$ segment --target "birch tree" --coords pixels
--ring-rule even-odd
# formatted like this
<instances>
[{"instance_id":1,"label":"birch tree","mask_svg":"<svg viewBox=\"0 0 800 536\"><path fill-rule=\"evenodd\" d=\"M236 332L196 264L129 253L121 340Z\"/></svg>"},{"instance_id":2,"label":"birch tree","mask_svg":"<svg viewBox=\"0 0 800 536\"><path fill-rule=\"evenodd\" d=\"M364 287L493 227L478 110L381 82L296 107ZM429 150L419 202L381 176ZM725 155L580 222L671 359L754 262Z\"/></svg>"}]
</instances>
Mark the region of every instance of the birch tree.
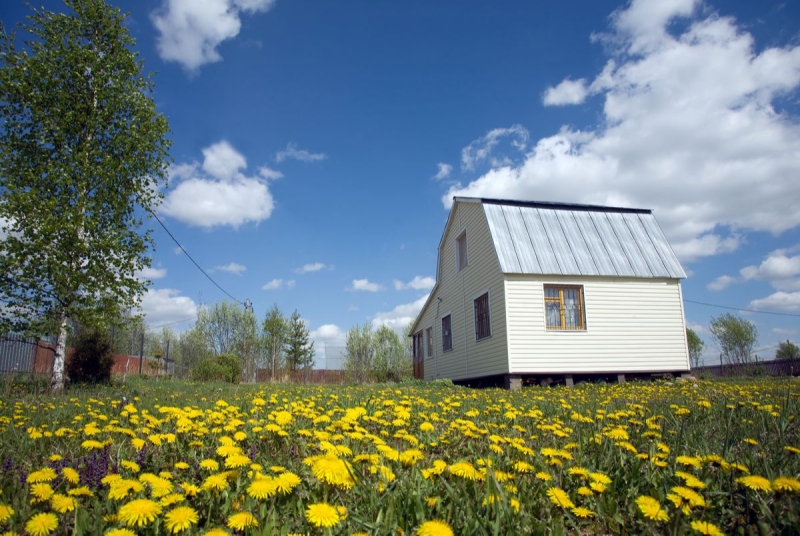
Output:
<instances>
[{"instance_id":1,"label":"birch tree","mask_svg":"<svg viewBox=\"0 0 800 536\"><path fill-rule=\"evenodd\" d=\"M137 306L147 283L136 278L136 272L149 265L150 231L142 229L142 217L153 212L160 200L159 183L166 180L169 147L167 119L158 111L150 95L154 87L150 74L143 74L143 64L133 49L135 43L124 23L125 15L102 0L65 0L66 14L33 8L26 24L20 26L21 38L0 28L0 219L5 237L0 254L0 328L32 332L54 331L58 334L51 383L52 390L63 390L65 343L69 321L88 325L110 322L120 309Z\"/></svg>"}]
</instances>

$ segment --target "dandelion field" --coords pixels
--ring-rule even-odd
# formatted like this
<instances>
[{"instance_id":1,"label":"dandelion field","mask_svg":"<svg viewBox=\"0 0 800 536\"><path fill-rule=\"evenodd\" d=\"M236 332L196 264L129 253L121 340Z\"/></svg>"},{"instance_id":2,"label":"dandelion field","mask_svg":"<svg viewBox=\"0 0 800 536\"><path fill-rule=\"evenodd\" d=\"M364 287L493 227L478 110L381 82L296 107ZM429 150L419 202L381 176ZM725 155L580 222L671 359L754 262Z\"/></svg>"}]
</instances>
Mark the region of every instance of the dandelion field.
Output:
<instances>
[{"instance_id":1,"label":"dandelion field","mask_svg":"<svg viewBox=\"0 0 800 536\"><path fill-rule=\"evenodd\" d=\"M62 396L3 395L0 405L0 533L33 534L368 534L372 535L525 534L755 534L800 532L800 430L795 417L800 409L800 381L767 379L735 382L586 384L572 388L526 388L520 391L480 390L417 383L373 386L215 385L138 379L124 385L72 391Z\"/></svg>"}]
</instances>

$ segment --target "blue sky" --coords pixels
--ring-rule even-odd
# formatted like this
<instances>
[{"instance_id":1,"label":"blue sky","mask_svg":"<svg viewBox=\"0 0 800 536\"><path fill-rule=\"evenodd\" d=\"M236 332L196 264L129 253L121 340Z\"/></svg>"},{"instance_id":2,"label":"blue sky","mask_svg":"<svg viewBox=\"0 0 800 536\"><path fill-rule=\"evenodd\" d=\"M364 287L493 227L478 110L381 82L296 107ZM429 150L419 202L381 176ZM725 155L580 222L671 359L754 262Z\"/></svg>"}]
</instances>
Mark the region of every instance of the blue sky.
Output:
<instances>
[{"instance_id":1,"label":"blue sky","mask_svg":"<svg viewBox=\"0 0 800 536\"><path fill-rule=\"evenodd\" d=\"M341 343L348 327L366 322L402 328L421 307L435 277L437 247L453 194L651 208L690 276L683 284L684 299L792 315L744 314L759 327L761 356L771 356L778 341L800 337L800 3L780 1L570 1L561 3L464 1L350 2L271 0L134 0L111 2L130 14L127 21L147 70L156 72L154 99L171 124L173 168L159 216L192 256L227 291L241 301L250 298L260 319L274 302L287 314L297 308L321 349ZM150 287L141 304L151 327L194 318L198 305L226 299L152 220L156 241ZM710 318L726 310L686 303L686 321L709 342L708 361L718 355L705 330ZM29 12L23 1L3 1L0 16L7 28ZM62 11L62 2L46 0L45 8ZM172 326L180 331L192 325L188 320Z\"/></svg>"}]
</instances>

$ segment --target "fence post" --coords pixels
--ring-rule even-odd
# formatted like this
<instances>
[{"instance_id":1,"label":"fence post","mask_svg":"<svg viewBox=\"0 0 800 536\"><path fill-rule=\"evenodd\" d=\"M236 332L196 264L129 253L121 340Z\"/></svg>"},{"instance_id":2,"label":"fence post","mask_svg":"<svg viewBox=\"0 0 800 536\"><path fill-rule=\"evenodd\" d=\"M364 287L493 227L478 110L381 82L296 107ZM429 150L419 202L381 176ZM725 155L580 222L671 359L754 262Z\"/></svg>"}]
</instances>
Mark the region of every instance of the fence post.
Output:
<instances>
[{"instance_id":1,"label":"fence post","mask_svg":"<svg viewBox=\"0 0 800 536\"><path fill-rule=\"evenodd\" d=\"M139 363L139 373L140 377L142 375L143 365L143 352L145 335L142 331L140 344Z\"/></svg>"}]
</instances>

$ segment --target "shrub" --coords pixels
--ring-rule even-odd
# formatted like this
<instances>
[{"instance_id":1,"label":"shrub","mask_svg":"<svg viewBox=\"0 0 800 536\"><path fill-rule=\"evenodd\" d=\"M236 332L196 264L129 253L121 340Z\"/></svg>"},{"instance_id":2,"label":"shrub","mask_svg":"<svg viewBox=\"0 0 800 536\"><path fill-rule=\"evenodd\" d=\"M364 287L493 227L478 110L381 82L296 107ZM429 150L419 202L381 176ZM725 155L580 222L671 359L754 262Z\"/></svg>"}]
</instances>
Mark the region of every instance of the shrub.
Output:
<instances>
[{"instance_id":1,"label":"shrub","mask_svg":"<svg viewBox=\"0 0 800 536\"><path fill-rule=\"evenodd\" d=\"M239 358L232 354L221 354L215 358L225 371L225 381L231 383L239 383L242 372L242 367Z\"/></svg>"},{"instance_id":2,"label":"shrub","mask_svg":"<svg viewBox=\"0 0 800 536\"><path fill-rule=\"evenodd\" d=\"M203 382L216 381L222 381L226 374L226 372L222 365L218 362L216 358L208 358L199 362L192 370L192 379Z\"/></svg>"},{"instance_id":3,"label":"shrub","mask_svg":"<svg viewBox=\"0 0 800 536\"><path fill-rule=\"evenodd\" d=\"M66 373L71 383L109 383L111 376L111 372L114 362L111 340L105 332L95 327L86 327L79 331L74 342L74 353L66 362Z\"/></svg>"},{"instance_id":4,"label":"shrub","mask_svg":"<svg viewBox=\"0 0 800 536\"><path fill-rule=\"evenodd\" d=\"M205 359L199 362L194 368L192 372L192 378L197 381L207 382L210 381L222 381L230 383L239 383L242 371L241 365L237 356L230 354L221 354L221 355Z\"/></svg>"}]
</instances>

